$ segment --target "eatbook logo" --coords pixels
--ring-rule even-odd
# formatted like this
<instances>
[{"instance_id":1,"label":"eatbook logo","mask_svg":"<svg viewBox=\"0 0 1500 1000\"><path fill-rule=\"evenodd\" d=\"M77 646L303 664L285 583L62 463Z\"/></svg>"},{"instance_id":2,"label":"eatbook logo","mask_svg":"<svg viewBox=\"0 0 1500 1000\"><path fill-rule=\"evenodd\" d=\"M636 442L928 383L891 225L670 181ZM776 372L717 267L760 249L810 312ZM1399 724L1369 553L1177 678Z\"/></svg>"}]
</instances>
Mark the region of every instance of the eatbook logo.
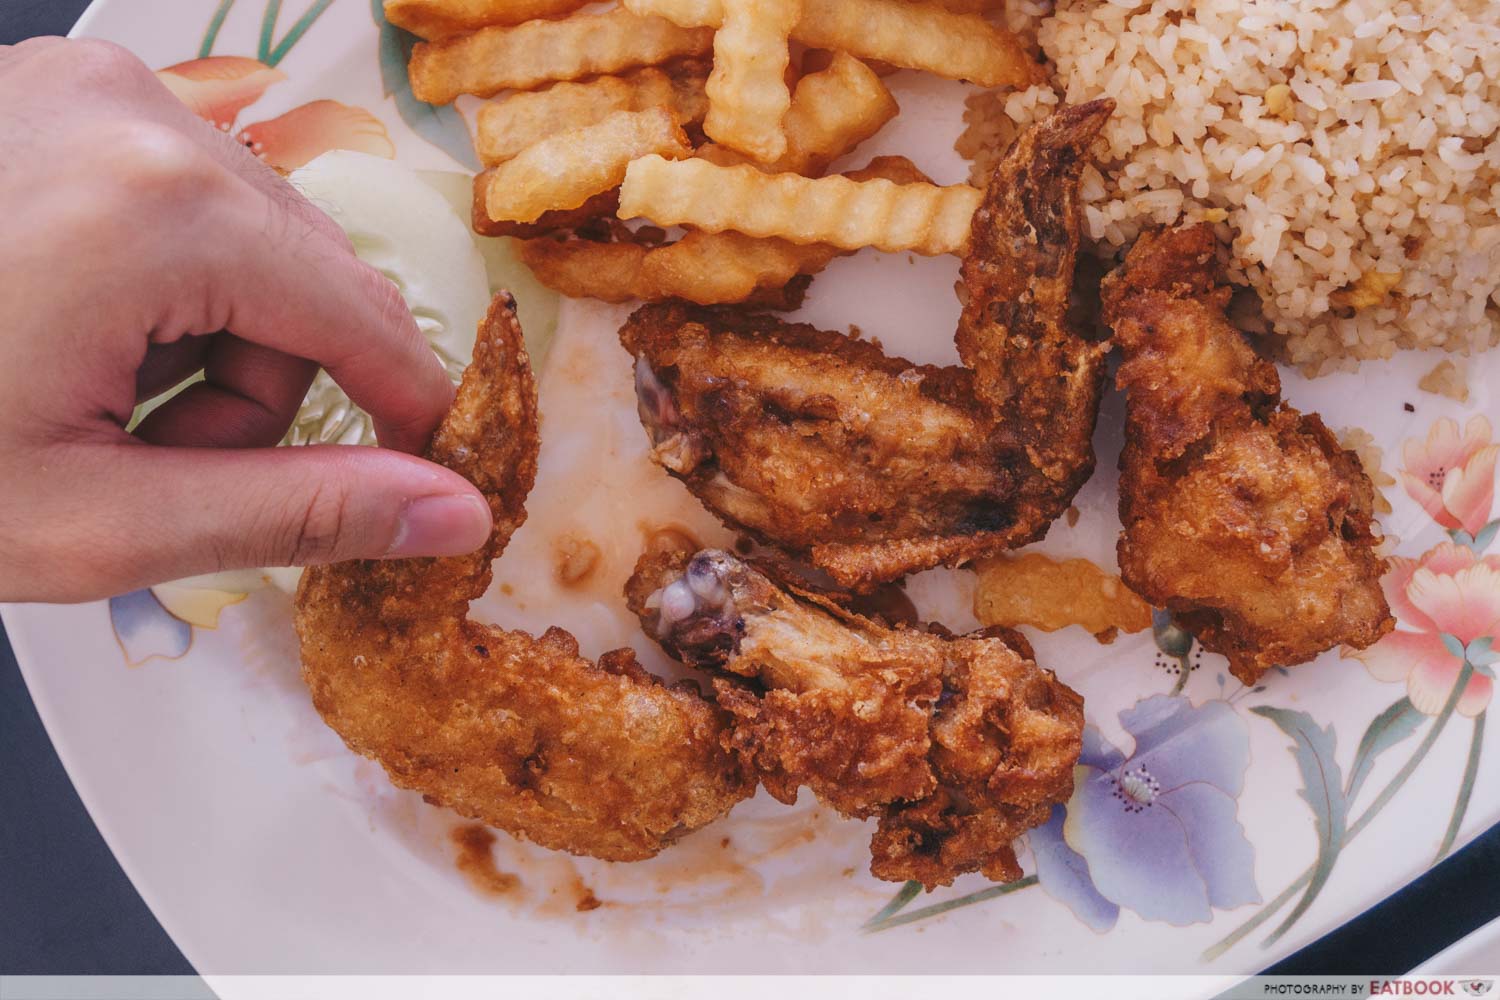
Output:
<instances>
[{"instance_id":1,"label":"eatbook logo","mask_svg":"<svg viewBox=\"0 0 1500 1000\"><path fill-rule=\"evenodd\" d=\"M1491 993L1493 986L1493 981L1488 979L1469 979L1460 982L1461 987L1467 995L1476 997L1485 996Z\"/></svg>"}]
</instances>

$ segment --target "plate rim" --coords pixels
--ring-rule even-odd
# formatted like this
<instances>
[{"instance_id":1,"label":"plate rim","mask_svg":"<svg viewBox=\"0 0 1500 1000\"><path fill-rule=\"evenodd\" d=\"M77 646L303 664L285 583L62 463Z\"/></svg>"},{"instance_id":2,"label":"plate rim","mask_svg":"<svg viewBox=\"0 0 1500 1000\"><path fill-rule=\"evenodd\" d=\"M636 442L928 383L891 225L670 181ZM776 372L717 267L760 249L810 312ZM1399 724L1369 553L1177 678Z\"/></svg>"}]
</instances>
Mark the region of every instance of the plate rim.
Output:
<instances>
[{"instance_id":1,"label":"plate rim","mask_svg":"<svg viewBox=\"0 0 1500 1000\"><path fill-rule=\"evenodd\" d=\"M81 780L80 769L73 766L78 757L77 749L58 739L59 729L53 722L61 719L60 709L50 700L39 697L33 671L44 669L34 651L29 629L18 620L24 606L0 604L0 618L15 654L18 668L49 739L91 821L134 888L153 915L196 970L197 964L179 931L181 927L169 927L158 898L146 886L137 864L124 856L117 847L119 832L102 821L96 807L99 796L98 789L86 779ZM114 0L91 0L66 36L73 39L86 35L97 14ZM1432 877L1434 872L1427 870L1397 888L1414 888ZM1500 937L1500 919L1472 932L1491 931L1494 937ZM1500 829L1499 823L1479 832L1465 846ZM1359 913L1349 913L1329 934L1336 933L1357 917ZM1460 938L1449 946L1454 947L1468 938ZM35 667L30 666L33 660L39 661Z\"/></svg>"},{"instance_id":2,"label":"plate rim","mask_svg":"<svg viewBox=\"0 0 1500 1000\"><path fill-rule=\"evenodd\" d=\"M159 896L149 888L136 860L117 846L119 835L117 830L102 820L97 804L99 796L91 781L81 779L83 768L75 767L76 751L69 741L58 737L65 727L53 725L58 708L39 692L46 686L33 684L32 673L41 659L34 654L27 628L17 628L17 613L22 606L10 603L0 603L0 622L15 659L20 675L50 743L88 817L115 861L153 917L196 973L200 968L176 921L168 921ZM89 11L108 1L92 0ZM76 607L96 606L102 602L90 602Z\"/></svg>"}]
</instances>

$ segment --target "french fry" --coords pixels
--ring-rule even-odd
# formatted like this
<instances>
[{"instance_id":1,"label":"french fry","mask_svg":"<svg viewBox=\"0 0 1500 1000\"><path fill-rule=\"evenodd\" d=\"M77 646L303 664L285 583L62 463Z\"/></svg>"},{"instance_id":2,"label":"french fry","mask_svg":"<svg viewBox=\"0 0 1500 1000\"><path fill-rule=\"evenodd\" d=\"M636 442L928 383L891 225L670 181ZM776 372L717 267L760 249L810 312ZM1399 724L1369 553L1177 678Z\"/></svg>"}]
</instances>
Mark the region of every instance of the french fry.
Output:
<instances>
[{"instance_id":1,"label":"french fry","mask_svg":"<svg viewBox=\"0 0 1500 1000\"><path fill-rule=\"evenodd\" d=\"M575 209L546 211L531 223L492 220L488 215L486 201L493 171L484 171L474 177L474 194L471 212L471 224L474 231L480 235L494 237L512 237L528 239L558 231L576 229L598 218L614 218L618 205L618 189L612 189L593 196Z\"/></svg>"},{"instance_id":2,"label":"french fry","mask_svg":"<svg viewBox=\"0 0 1500 1000\"><path fill-rule=\"evenodd\" d=\"M875 134L900 111L888 88L867 65L845 53L837 53L826 68L800 78L783 124L787 148L780 160L757 166L769 173L790 172L819 177L832 161ZM697 156L724 167L745 163L747 158L727 147L708 142L697 150Z\"/></svg>"},{"instance_id":3,"label":"french fry","mask_svg":"<svg viewBox=\"0 0 1500 1000\"><path fill-rule=\"evenodd\" d=\"M555 291L572 298L593 298L616 303L647 297L636 293L645 286L640 276L642 263L652 248L632 242L598 242L581 239L556 240L548 238L524 240L520 245L520 257L540 282Z\"/></svg>"},{"instance_id":4,"label":"french fry","mask_svg":"<svg viewBox=\"0 0 1500 1000\"><path fill-rule=\"evenodd\" d=\"M665 157L684 157L692 155L692 147L671 113L662 107L646 111L613 113L599 123L562 132L530 147L492 170L486 194L486 209L491 220L533 223L547 211L577 209L591 197L619 186L630 161L649 154Z\"/></svg>"},{"instance_id":5,"label":"french fry","mask_svg":"<svg viewBox=\"0 0 1500 1000\"><path fill-rule=\"evenodd\" d=\"M826 69L804 76L798 84L786 120L788 151L779 162L762 167L769 171L787 170L819 176L831 161L853 149L899 112L896 104L885 85L861 62L840 52ZM572 230L600 216L613 217L618 206L618 191L597 194L576 209L548 211L531 223L492 220L487 213L486 196L494 171L488 170L475 177L472 225L480 235L530 238L561 230ZM677 96L679 117L700 113L704 103L701 82L707 72L699 62L680 65L670 73ZM560 130L557 121L581 115L564 109L553 115L527 113L510 119L533 143ZM726 165L744 163L744 156L712 142L699 148L696 154ZM611 76L585 84L560 84L534 94L518 94L499 105L525 97L542 97L561 87L590 87L603 80L618 81ZM897 177L887 168L875 175L894 180L920 180L926 177ZM568 106L594 109L594 97L574 103L570 97ZM634 91L648 95L661 89L656 83ZM486 131L482 111L480 133L483 143ZM887 157L875 161L883 164L892 159ZM652 68L641 73L657 73Z\"/></svg>"},{"instance_id":6,"label":"french fry","mask_svg":"<svg viewBox=\"0 0 1500 1000\"><path fill-rule=\"evenodd\" d=\"M1052 632L1070 625L1079 625L1107 642L1118 632L1139 632L1152 627L1151 607L1122 583L1121 578L1084 559L1056 561L1042 554L1032 552L1019 555L1003 555L982 561L976 567L978 580L973 600L974 615L986 626L1016 627L1021 624Z\"/></svg>"},{"instance_id":7,"label":"french fry","mask_svg":"<svg viewBox=\"0 0 1500 1000\"><path fill-rule=\"evenodd\" d=\"M704 27L717 29L722 23L724 12L722 0L622 0L622 6L642 16L660 16L680 26L692 28Z\"/></svg>"},{"instance_id":8,"label":"french fry","mask_svg":"<svg viewBox=\"0 0 1500 1000\"><path fill-rule=\"evenodd\" d=\"M753 236L782 238L800 244L823 243L850 250L871 246L889 252L910 251L926 255L960 253L966 248L972 216L983 194L969 185L942 187L928 183L897 184L882 178L860 181L838 176L813 179L788 173L766 174L749 165L723 167L700 159L672 161L650 154L630 163L621 187L619 217L623 219L642 217L662 226L685 225L709 232L732 230Z\"/></svg>"},{"instance_id":9,"label":"french fry","mask_svg":"<svg viewBox=\"0 0 1500 1000\"><path fill-rule=\"evenodd\" d=\"M601 76L585 82L557 82L541 90L519 92L484 105L478 114L476 148L486 166L498 165L538 142L566 129L595 124L617 111L641 111L656 107L667 107L681 123L701 121L708 108L704 86L709 71L706 62L688 61L670 73L651 66L620 76Z\"/></svg>"},{"instance_id":10,"label":"french fry","mask_svg":"<svg viewBox=\"0 0 1500 1000\"><path fill-rule=\"evenodd\" d=\"M826 49L809 49L804 49L800 62L800 72L805 75L828 68L836 54ZM899 72L902 68L877 60L862 60L877 76L884 77Z\"/></svg>"},{"instance_id":11,"label":"french fry","mask_svg":"<svg viewBox=\"0 0 1500 1000\"><path fill-rule=\"evenodd\" d=\"M821 270L842 251L824 244L800 245L779 239L758 239L730 231L714 234L694 230L672 244L653 248L631 243L602 244L585 240L529 240L522 244L521 255L541 283L568 296L596 298L612 302L680 298L700 304L762 301L773 290ZM927 179L904 157L882 157L848 176L857 179L881 177L904 184Z\"/></svg>"},{"instance_id":12,"label":"french fry","mask_svg":"<svg viewBox=\"0 0 1500 1000\"><path fill-rule=\"evenodd\" d=\"M529 90L554 80L574 80L594 74L613 74L642 66L659 64L678 57L706 55L712 48L712 30L682 28L663 18L635 15L622 7L595 14L576 14L560 20L533 20L514 26L491 26L460 37L415 45L408 69L413 92L417 99L432 104L448 104L463 93L488 97L507 89Z\"/></svg>"},{"instance_id":13,"label":"french fry","mask_svg":"<svg viewBox=\"0 0 1500 1000\"><path fill-rule=\"evenodd\" d=\"M786 153L787 139L781 128L792 99L785 80L790 57L788 34L800 17L801 0L723 0L724 16L722 26L715 32L713 69L705 86L710 105L704 122L704 133L714 140L764 163L778 160Z\"/></svg>"},{"instance_id":14,"label":"french fry","mask_svg":"<svg viewBox=\"0 0 1500 1000\"><path fill-rule=\"evenodd\" d=\"M983 86L1021 88L1043 81L1042 72L1016 36L975 14L951 12L937 5L906 0L803 0L802 15L790 37L812 48L844 51L860 58L928 72L951 79L967 80ZM658 15L686 28L719 27L724 21L724 0L623 0L625 7L641 15Z\"/></svg>"},{"instance_id":15,"label":"french fry","mask_svg":"<svg viewBox=\"0 0 1500 1000\"><path fill-rule=\"evenodd\" d=\"M1003 0L927 0L951 12L967 14L981 14L991 11L1003 10L1004 6Z\"/></svg>"},{"instance_id":16,"label":"french fry","mask_svg":"<svg viewBox=\"0 0 1500 1000\"><path fill-rule=\"evenodd\" d=\"M871 68L847 53L838 52L826 69L802 77L796 85L791 106L784 121L787 149L781 160L767 169L774 172L789 171L810 175L821 175L834 159L848 152L876 133L900 111L891 92Z\"/></svg>"},{"instance_id":17,"label":"french fry","mask_svg":"<svg viewBox=\"0 0 1500 1000\"><path fill-rule=\"evenodd\" d=\"M766 284L756 284L754 268L746 267L728 246L699 248L723 250L722 255L673 250L684 241L656 248L633 243L601 243L578 239L562 241L547 238L522 241L521 257L540 282L564 295L620 303L638 300L682 298L702 304L743 303L774 309L798 309L812 276L792 272L788 277L780 266L772 267L774 277ZM735 269L729 274L697 268L715 264ZM771 243L745 238L749 244ZM745 249L751 254L760 252L752 246ZM674 274L672 264L680 267Z\"/></svg>"},{"instance_id":18,"label":"french fry","mask_svg":"<svg viewBox=\"0 0 1500 1000\"><path fill-rule=\"evenodd\" d=\"M830 258L838 252L828 248L801 248L783 241L759 240L734 233L708 234L694 232L667 246L649 247L634 243L601 243L580 239L560 241L543 238L523 242L520 255L542 284L571 297L587 297L612 302L682 298L701 304L741 302L761 289L779 287L798 275L802 259L797 251L818 250Z\"/></svg>"},{"instance_id":19,"label":"french fry","mask_svg":"<svg viewBox=\"0 0 1500 1000\"><path fill-rule=\"evenodd\" d=\"M927 71L946 78L971 81L981 86L1024 88L1043 81L1044 74L1015 35L975 14L961 14L909 0L807 0L795 37L806 45L837 50L900 67Z\"/></svg>"},{"instance_id":20,"label":"french fry","mask_svg":"<svg viewBox=\"0 0 1500 1000\"><path fill-rule=\"evenodd\" d=\"M470 32L489 25L512 25L535 19L562 17L586 5L590 0L384 0L384 15L389 22L427 40L436 40Z\"/></svg>"}]
</instances>

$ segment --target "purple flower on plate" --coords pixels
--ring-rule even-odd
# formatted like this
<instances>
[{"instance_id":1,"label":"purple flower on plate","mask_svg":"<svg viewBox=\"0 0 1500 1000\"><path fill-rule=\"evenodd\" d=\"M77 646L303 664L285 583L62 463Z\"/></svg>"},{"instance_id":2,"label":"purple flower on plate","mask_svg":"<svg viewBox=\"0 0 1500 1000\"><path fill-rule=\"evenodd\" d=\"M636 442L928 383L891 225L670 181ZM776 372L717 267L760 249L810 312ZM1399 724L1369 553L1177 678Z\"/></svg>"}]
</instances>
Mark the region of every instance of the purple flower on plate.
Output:
<instances>
[{"instance_id":1,"label":"purple flower on plate","mask_svg":"<svg viewBox=\"0 0 1500 1000\"><path fill-rule=\"evenodd\" d=\"M1228 704L1215 700L1196 708L1184 697L1158 696L1143 700L1120 714L1121 724L1136 740L1129 757L1088 727L1071 800L1029 836L1041 886L1097 932L1111 928L1122 906L1146 918L1179 926L1212 920L1213 911L1261 901L1254 879L1254 853L1237 818L1237 803L1249 761L1249 738L1246 724Z\"/></svg>"},{"instance_id":2,"label":"purple flower on plate","mask_svg":"<svg viewBox=\"0 0 1500 1000\"><path fill-rule=\"evenodd\" d=\"M143 589L109 599L108 606L112 629L130 667L138 666L154 658L177 659L186 654L192 644L193 632L192 625L169 612L150 589Z\"/></svg>"}]
</instances>

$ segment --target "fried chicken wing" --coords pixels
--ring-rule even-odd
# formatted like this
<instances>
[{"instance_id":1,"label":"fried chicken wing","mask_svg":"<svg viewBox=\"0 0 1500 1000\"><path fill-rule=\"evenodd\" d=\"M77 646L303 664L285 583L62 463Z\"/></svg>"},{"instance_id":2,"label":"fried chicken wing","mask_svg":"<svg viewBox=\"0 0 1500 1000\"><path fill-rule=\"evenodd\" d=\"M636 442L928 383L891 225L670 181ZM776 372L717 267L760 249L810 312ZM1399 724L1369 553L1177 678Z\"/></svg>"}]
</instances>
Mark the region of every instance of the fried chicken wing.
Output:
<instances>
[{"instance_id":1,"label":"fried chicken wing","mask_svg":"<svg viewBox=\"0 0 1500 1000\"><path fill-rule=\"evenodd\" d=\"M1284 403L1275 366L1257 356L1224 315L1231 291L1220 282L1212 229L1202 225L1143 235L1103 287L1104 316L1125 356L1115 380L1128 393L1125 446L1121 457L1119 562L1125 582L1150 602L1165 608L1207 648L1229 657L1232 674L1250 686L1269 668L1301 663L1336 645L1369 646L1395 625L1378 582L1386 565L1374 548L1380 539L1373 524L1373 487L1354 454L1341 448L1316 414L1304 414Z\"/></svg>"},{"instance_id":2,"label":"fried chicken wing","mask_svg":"<svg viewBox=\"0 0 1500 1000\"><path fill-rule=\"evenodd\" d=\"M1067 325L1066 315L1078 240L1078 185L1088 148L1113 106L1100 101L1060 111L1023 134L996 172L973 223L970 251L961 268L966 299L956 341L965 367L936 368L885 355L871 343L732 309L703 309L672 303L647 306L634 314L621 331L622 342L635 357L640 416L651 437L654 458L726 522L804 557L844 586L862 590L917 570L960 562L1038 539L1065 509L1094 466L1091 440L1104 374L1106 344L1091 342Z\"/></svg>"},{"instance_id":3,"label":"fried chicken wing","mask_svg":"<svg viewBox=\"0 0 1500 1000\"><path fill-rule=\"evenodd\" d=\"M1080 751L1083 721L1080 696L1034 664L1023 640L988 634L960 637L908 628L890 628L847 611L823 595L771 578L761 569L723 551L647 553L626 588L629 604L668 653L711 674L718 703L734 717L724 741L775 797L790 804L804 785L843 815L880 818L872 843L872 873L885 880L918 880L931 889L971 870L1004 882L1021 875L1011 842L1072 793L1072 772Z\"/></svg>"},{"instance_id":4,"label":"fried chicken wing","mask_svg":"<svg viewBox=\"0 0 1500 1000\"><path fill-rule=\"evenodd\" d=\"M667 687L645 671L627 649L604 654L597 665L581 657L574 637L555 627L539 638L476 623L466 617L469 603L488 589L491 565L525 517L524 502L535 475L538 446L535 389L512 302L504 295L492 305L452 408L429 448L428 457L470 478L489 500L496 526L486 547L473 555L453 558L355 562L308 569L298 590L296 616L305 679L319 713L353 750L379 761L396 785L420 791L427 799L547 847L612 860L649 858L678 837L717 818L754 791L754 780L723 744L729 719L691 685Z\"/></svg>"}]
</instances>

